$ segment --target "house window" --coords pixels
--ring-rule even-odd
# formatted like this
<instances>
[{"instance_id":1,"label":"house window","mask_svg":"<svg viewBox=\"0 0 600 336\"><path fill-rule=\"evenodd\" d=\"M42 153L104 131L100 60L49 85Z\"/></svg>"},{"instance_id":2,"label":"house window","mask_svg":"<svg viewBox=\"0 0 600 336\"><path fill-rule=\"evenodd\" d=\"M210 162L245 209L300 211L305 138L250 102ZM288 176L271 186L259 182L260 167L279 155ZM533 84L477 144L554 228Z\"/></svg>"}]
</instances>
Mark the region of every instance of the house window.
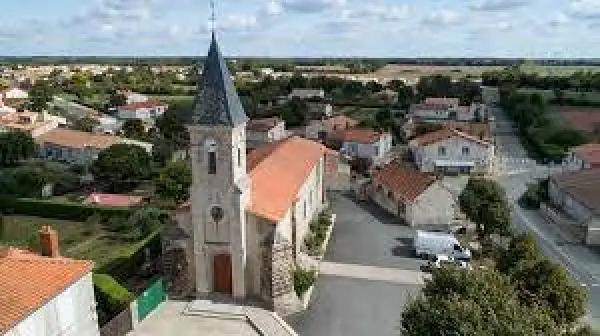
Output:
<instances>
[{"instance_id":1,"label":"house window","mask_svg":"<svg viewBox=\"0 0 600 336\"><path fill-rule=\"evenodd\" d=\"M446 148L447 147L442 146L438 147L438 154L441 156L445 156L446 154Z\"/></svg>"},{"instance_id":2,"label":"house window","mask_svg":"<svg viewBox=\"0 0 600 336\"><path fill-rule=\"evenodd\" d=\"M393 192L389 191L388 193L388 197L391 201L392 200L394 199L394 195Z\"/></svg>"},{"instance_id":3,"label":"house window","mask_svg":"<svg viewBox=\"0 0 600 336\"><path fill-rule=\"evenodd\" d=\"M379 156L379 151L380 153L379 148L379 146L375 145L374 147L375 151L375 156Z\"/></svg>"},{"instance_id":4,"label":"house window","mask_svg":"<svg viewBox=\"0 0 600 336\"><path fill-rule=\"evenodd\" d=\"M241 155L241 150L239 147L237 150L237 157L238 167L241 167L242 162Z\"/></svg>"},{"instance_id":5,"label":"house window","mask_svg":"<svg viewBox=\"0 0 600 336\"><path fill-rule=\"evenodd\" d=\"M307 216L307 206L306 201L304 201L303 206L303 217L306 218Z\"/></svg>"},{"instance_id":6,"label":"house window","mask_svg":"<svg viewBox=\"0 0 600 336\"><path fill-rule=\"evenodd\" d=\"M468 147L463 147L462 150L462 154L465 155L469 155L470 151L470 148Z\"/></svg>"}]
</instances>

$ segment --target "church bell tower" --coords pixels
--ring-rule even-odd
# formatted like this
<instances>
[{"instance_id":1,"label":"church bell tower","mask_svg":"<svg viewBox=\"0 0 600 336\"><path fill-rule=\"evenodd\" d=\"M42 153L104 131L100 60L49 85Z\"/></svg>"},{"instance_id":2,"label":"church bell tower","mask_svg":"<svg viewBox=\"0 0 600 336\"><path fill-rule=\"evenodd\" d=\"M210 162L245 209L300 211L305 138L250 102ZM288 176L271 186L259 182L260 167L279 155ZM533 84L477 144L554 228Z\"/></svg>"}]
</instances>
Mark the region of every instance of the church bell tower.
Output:
<instances>
[{"instance_id":1,"label":"church bell tower","mask_svg":"<svg viewBox=\"0 0 600 336\"><path fill-rule=\"evenodd\" d=\"M246 218L245 211L249 196L249 187L246 165L246 124L248 120L213 32L210 46L198 84L198 88L188 129L190 136L193 181L191 189L191 213L194 241L196 290L199 294L216 292L231 295L237 298L242 298L246 296L247 241L246 236Z\"/></svg>"}]
</instances>

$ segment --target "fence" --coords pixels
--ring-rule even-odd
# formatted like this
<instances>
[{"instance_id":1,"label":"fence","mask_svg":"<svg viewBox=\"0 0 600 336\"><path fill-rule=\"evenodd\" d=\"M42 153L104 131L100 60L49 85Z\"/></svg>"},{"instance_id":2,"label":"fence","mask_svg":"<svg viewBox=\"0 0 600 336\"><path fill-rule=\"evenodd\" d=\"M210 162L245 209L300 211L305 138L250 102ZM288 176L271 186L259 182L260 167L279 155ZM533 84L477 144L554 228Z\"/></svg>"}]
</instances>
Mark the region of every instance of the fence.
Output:
<instances>
[{"instance_id":1,"label":"fence","mask_svg":"<svg viewBox=\"0 0 600 336\"><path fill-rule=\"evenodd\" d=\"M135 329L135 326L142 321L162 303L166 300L165 288L163 279L161 277L149 287L135 300L131 303L129 307L124 310L111 320L102 326L100 332L102 336L124 336L129 332Z\"/></svg>"}]
</instances>

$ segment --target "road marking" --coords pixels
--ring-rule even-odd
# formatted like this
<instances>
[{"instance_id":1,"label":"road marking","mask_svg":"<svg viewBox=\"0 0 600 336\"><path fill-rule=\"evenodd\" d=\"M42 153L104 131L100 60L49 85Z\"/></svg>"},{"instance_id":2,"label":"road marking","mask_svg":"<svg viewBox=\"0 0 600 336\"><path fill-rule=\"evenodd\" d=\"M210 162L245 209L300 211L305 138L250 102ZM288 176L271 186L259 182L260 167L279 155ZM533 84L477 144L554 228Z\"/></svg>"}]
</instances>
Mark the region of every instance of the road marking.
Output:
<instances>
[{"instance_id":1,"label":"road marking","mask_svg":"<svg viewBox=\"0 0 600 336\"><path fill-rule=\"evenodd\" d=\"M399 284L420 285L424 285L424 279L429 278L431 275L418 271L390 268L353 264L331 262L323 261L320 266L320 270L321 274L367 280L390 282Z\"/></svg>"}]
</instances>

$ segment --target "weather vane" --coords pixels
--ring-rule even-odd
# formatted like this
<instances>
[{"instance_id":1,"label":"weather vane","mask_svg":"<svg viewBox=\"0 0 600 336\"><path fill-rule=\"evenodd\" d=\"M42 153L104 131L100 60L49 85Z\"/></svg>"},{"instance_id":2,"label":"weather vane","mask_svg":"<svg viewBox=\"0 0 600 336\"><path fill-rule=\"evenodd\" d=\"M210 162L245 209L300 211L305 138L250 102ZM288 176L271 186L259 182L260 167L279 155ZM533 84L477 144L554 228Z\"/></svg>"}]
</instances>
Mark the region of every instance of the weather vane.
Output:
<instances>
[{"instance_id":1,"label":"weather vane","mask_svg":"<svg viewBox=\"0 0 600 336\"><path fill-rule=\"evenodd\" d=\"M210 18L212 31L215 32L216 28L216 15L215 2L214 0L210 0L211 16Z\"/></svg>"}]
</instances>

